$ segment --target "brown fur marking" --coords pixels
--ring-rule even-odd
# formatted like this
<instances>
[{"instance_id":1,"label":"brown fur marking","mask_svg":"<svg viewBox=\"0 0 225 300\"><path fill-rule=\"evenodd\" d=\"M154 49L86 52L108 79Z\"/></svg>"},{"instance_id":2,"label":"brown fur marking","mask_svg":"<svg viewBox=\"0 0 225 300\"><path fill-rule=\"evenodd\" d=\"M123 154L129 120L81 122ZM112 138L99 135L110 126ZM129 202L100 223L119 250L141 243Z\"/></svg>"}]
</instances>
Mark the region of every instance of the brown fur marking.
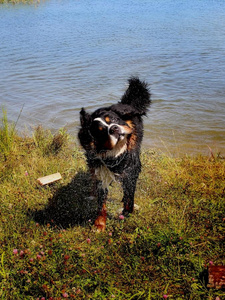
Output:
<instances>
[{"instance_id":1,"label":"brown fur marking","mask_svg":"<svg viewBox=\"0 0 225 300\"><path fill-rule=\"evenodd\" d=\"M130 137L127 144L127 149L130 150L134 149L136 145L137 136L135 132L133 132Z\"/></svg>"},{"instance_id":2,"label":"brown fur marking","mask_svg":"<svg viewBox=\"0 0 225 300\"><path fill-rule=\"evenodd\" d=\"M107 215L106 208L106 204L105 205L104 203L101 211L99 215L95 221L95 226L97 227L97 231L100 232L104 232L106 228L106 223Z\"/></svg>"}]
</instances>

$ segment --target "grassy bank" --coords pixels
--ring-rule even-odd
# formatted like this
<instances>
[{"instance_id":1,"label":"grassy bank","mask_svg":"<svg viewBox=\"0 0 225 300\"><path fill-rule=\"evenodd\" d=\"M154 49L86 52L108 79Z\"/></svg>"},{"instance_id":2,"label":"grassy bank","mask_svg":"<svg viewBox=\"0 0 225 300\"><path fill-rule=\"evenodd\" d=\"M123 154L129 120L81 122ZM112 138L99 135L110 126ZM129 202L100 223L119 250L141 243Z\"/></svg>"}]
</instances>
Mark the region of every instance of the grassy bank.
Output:
<instances>
[{"instance_id":1,"label":"grassy bank","mask_svg":"<svg viewBox=\"0 0 225 300\"><path fill-rule=\"evenodd\" d=\"M140 206L140 210L124 220L119 220L115 213L121 206L121 189L115 184L111 187L108 205L109 216L106 233L98 234L92 231L92 223L96 214L96 203L86 199L90 191L89 180L83 155L79 148L72 142L70 137L62 130L54 135L40 127L35 130L32 137L20 137L16 135L14 126L9 126L5 115L0 130L0 200L1 204L0 223L0 299L167 299L213 299L217 296L221 299L225 299L221 290L207 289L207 266L211 264L220 265L225 263L224 254L224 242L225 216L224 212L225 176L225 163L223 158L198 156L194 157L172 158L152 150L142 153L143 170L139 179L136 195L136 203ZM36 179L56 172L60 172L63 178L60 182L44 187L39 186Z\"/></svg>"},{"instance_id":2,"label":"grassy bank","mask_svg":"<svg viewBox=\"0 0 225 300\"><path fill-rule=\"evenodd\" d=\"M35 4L40 2L40 0L0 0L0 4L4 4L8 3L15 4L23 3L24 4L30 4L35 3Z\"/></svg>"}]
</instances>

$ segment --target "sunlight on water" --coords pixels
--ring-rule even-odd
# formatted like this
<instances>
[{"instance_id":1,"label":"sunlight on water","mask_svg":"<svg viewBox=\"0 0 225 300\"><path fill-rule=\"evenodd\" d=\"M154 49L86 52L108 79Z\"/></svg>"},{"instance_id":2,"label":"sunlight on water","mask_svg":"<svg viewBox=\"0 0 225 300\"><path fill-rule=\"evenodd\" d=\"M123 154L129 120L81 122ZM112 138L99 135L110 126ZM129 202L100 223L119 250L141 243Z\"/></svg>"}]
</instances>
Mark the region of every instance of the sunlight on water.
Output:
<instances>
[{"instance_id":1,"label":"sunlight on water","mask_svg":"<svg viewBox=\"0 0 225 300\"><path fill-rule=\"evenodd\" d=\"M208 154L210 146L214 151L225 151L225 84L225 1L147 1L117 0L110 2L101 0L93 1L61 1L43 1L40 5L0 5L0 51L1 55L0 66L0 101L7 109L10 120L15 121L24 104L23 111L17 127L21 132L40 123L53 130L66 126L72 134L76 137L79 123L79 110L83 106L92 111L97 108L117 102L126 88L126 80L132 75L136 75L150 83L153 103L148 118L145 118L145 147L156 147L169 152L193 153L200 151Z\"/></svg>"}]
</instances>

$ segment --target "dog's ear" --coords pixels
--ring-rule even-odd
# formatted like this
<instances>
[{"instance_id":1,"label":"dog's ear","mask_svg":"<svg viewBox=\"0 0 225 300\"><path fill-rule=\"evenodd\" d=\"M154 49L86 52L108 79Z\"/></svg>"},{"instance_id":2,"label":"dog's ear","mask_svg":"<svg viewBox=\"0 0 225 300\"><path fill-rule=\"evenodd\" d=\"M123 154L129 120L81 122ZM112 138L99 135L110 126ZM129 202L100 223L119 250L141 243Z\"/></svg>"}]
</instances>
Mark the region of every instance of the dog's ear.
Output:
<instances>
[{"instance_id":1,"label":"dog's ear","mask_svg":"<svg viewBox=\"0 0 225 300\"><path fill-rule=\"evenodd\" d=\"M78 133L78 137L83 148L87 151L93 150L94 145L93 142L93 138L90 133L90 127L92 122L92 118L91 115L86 112L84 108L82 108L80 112L80 119L81 127Z\"/></svg>"},{"instance_id":2,"label":"dog's ear","mask_svg":"<svg viewBox=\"0 0 225 300\"><path fill-rule=\"evenodd\" d=\"M84 108L82 108L80 112L80 122L82 127L89 127L91 123L91 115L86 112Z\"/></svg>"},{"instance_id":3,"label":"dog's ear","mask_svg":"<svg viewBox=\"0 0 225 300\"><path fill-rule=\"evenodd\" d=\"M129 84L129 85L126 91L122 97L120 102L119 103L132 106L139 115L146 115L146 114L151 103L151 96L148 84L144 81L140 81L138 77L132 77L128 80Z\"/></svg>"}]
</instances>

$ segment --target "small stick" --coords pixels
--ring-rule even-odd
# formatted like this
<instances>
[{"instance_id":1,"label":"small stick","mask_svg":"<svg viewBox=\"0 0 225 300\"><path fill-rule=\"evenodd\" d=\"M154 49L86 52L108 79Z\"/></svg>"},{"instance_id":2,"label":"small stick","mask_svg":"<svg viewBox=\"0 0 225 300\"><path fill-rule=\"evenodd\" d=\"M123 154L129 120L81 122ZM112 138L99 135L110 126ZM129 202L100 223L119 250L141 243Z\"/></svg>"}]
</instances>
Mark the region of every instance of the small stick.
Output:
<instances>
[{"instance_id":1,"label":"small stick","mask_svg":"<svg viewBox=\"0 0 225 300\"><path fill-rule=\"evenodd\" d=\"M44 185L52 183L61 179L62 179L62 177L60 173L56 173L54 174L53 174L43 177L38 178L37 180L40 185L44 186Z\"/></svg>"}]
</instances>

